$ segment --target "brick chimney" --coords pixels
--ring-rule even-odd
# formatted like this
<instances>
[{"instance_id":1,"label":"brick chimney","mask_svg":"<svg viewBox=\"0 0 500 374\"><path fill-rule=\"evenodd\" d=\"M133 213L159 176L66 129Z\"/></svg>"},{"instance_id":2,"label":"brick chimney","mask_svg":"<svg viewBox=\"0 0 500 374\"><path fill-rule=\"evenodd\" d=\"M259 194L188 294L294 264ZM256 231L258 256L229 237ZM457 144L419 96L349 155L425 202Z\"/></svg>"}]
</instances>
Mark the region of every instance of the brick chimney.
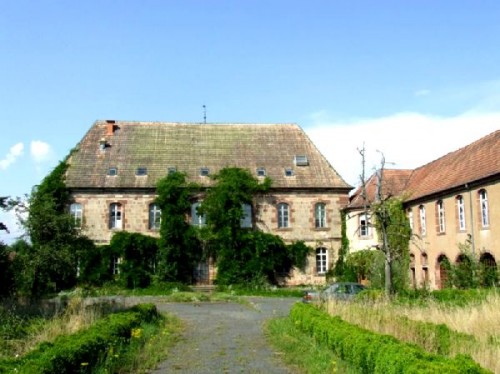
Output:
<instances>
[{"instance_id":1,"label":"brick chimney","mask_svg":"<svg viewBox=\"0 0 500 374\"><path fill-rule=\"evenodd\" d=\"M115 128L115 121L113 120L106 120L106 136L112 136L114 132Z\"/></svg>"}]
</instances>

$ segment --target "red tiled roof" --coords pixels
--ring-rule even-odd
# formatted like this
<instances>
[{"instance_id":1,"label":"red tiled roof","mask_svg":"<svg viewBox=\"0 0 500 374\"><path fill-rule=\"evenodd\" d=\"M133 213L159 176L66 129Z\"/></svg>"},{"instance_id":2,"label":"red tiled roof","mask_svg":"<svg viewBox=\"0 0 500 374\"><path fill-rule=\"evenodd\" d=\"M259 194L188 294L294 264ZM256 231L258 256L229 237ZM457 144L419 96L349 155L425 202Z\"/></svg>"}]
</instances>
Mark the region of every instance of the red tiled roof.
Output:
<instances>
[{"instance_id":1,"label":"red tiled roof","mask_svg":"<svg viewBox=\"0 0 500 374\"><path fill-rule=\"evenodd\" d=\"M400 196L404 190L411 174L413 170L401 169L383 169L382 177L382 194L383 198L390 196ZM377 193L378 177L379 173L377 172L370 177L366 183L366 204L369 205L377 200ZM362 189L360 186L350 198L350 202L347 208L360 208L365 206L365 199L362 195Z\"/></svg>"},{"instance_id":2,"label":"red tiled roof","mask_svg":"<svg viewBox=\"0 0 500 374\"><path fill-rule=\"evenodd\" d=\"M432 162L413 170L384 169L384 196L391 195L402 196L406 202L451 189L459 187L472 182L497 175L500 177L500 129L458 150L451 152ZM367 206L376 200L377 184L377 175L376 173L367 180L366 187ZM362 189L360 186L350 198L349 208L361 208L365 205L362 193Z\"/></svg>"},{"instance_id":3,"label":"red tiled roof","mask_svg":"<svg viewBox=\"0 0 500 374\"><path fill-rule=\"evenodd\" d=\"M457 187L498 174L500 173L500 129L466 146L453 152L449 153L438 159L414 170L405 191L409 194L406 200L413 200L439 192Z\"/></svg>"}]
</instances>

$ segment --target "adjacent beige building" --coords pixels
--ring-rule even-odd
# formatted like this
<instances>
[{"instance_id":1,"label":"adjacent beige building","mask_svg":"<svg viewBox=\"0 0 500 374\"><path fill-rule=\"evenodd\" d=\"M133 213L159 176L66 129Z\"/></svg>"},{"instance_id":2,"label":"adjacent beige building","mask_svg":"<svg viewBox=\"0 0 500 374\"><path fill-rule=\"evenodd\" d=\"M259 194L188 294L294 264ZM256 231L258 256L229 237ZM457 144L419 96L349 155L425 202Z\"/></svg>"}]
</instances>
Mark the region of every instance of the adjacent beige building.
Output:
<instances>
[{"instance_id":1,"label":"adjacent beige building","mask_svg":"<svg viewBox=\"0 0 500 374\"><path fill-rule=\"evenodd\" d=\"M346 206L351 187L345 182L318 150L297 124L212 124L113 121L96 121L71 154L66 179L73 201L70 210L86 235L99 244L108 244L114 232L123 230L157 236L162 213L154 202L156 182L174 170L186 173L189 181L208 187L213 183L210 176L225 167L237 167L247 169L257 178L270 177L273 183L269 193L255 197L252 207L246 207L248 214L246 225L281 236L287 244L300 239L313 248L306 271L295 271L288 284L321 284L325 282L325 273L331 268L340 244L340 210ZM210 282L214 279L211 264L200 264L197 274L200 282ZM193 196L192 224L203 224L203 217L197 216L196 207L203 196Z\"/></svg>"},{"instance_id":2,"label":"adjacent beige building","mask_svg":"<svg viewBox=\"0 0 500 374\"><path fill-rule=\"evenodd\" d=\"M457 263L464 259L462 250L466 249L486 266L498 267L500 256L500 130L414 170L395 170L387 169L383 171L382 186L384 197L391 195L402 197L412 229L413 237L410 246L410 281L416 287L426 286L432 289L442 288L447 277L444 262ZM347 227L352 251L376 247L379 241L369 222L371 217L366 217L365 205L375 201L379 175L375 174L367 181L365 198L360 188L351 196L347 211Z\"/></svg>"}]
</instances>

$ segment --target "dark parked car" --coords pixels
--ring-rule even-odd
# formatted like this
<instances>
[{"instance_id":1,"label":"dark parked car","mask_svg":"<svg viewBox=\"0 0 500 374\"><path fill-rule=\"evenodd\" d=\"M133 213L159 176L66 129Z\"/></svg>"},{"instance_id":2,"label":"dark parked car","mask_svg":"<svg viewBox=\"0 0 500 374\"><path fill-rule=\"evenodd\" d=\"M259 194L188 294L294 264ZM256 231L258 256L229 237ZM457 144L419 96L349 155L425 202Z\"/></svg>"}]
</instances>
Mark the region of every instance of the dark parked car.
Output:
<instances>
[{"instance_id":1,"label":"dark parked car","mask_svg":"<svg viewBox=\"0 0 500 374\"><path fill-rule=\"evenodd\" d=\"M320 291L310 290L305 290L303 296L302 301L306 303L310 303L316 301L326 301L330 299L343 300L349 300L355 297L355 295L367 288L365 286L359 283L351 282L336 282L326 287Z\"/></svg>"}]
</instances>

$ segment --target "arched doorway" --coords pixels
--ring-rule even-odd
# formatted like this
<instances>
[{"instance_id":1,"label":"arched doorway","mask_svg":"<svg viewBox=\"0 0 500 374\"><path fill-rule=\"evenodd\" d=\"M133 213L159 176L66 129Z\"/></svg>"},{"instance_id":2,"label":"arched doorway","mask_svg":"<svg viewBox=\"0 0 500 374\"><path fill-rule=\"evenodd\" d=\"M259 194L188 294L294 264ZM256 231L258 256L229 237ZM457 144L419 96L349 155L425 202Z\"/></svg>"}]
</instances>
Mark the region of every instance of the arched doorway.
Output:
<instances>
[{"instance_id":1,"label":"arched doorway","mask_svg":"<svg viewBox=\"0 0 500 374\"><path fill-rule=\"evenodd\" d=\"M499 280L498 275L498 270L497 265L495 259L493 255L485 251L480 257L480 278L481 286L486 287L491 287L497 284L498 280Z\"/></svg>"},{"instance_id":2,"label":"arched doorway","mask_svg":"<svg viewBox=\"0 0 500 374\"><path fill-rule=\"evenodd\" d=\"M446 287L448 283L448 271L450 262L446 255L440 255L437 260L436 269L436 286L438 289L442 289Z\"/></svg>"},{"instance_id":3,"label":"arched doorway","mask_svg":"<svg viewBox=\"0 0 500 374\"><path fill-rule=\"evenodd\" d=\"M477 275L475 269L475 265L473 259L469 255L461 253L463 254L458 255L455 262L454 271L454 279L453 286L463 289L478 287L477 280Z\"/></svg>"}]
</instances>

